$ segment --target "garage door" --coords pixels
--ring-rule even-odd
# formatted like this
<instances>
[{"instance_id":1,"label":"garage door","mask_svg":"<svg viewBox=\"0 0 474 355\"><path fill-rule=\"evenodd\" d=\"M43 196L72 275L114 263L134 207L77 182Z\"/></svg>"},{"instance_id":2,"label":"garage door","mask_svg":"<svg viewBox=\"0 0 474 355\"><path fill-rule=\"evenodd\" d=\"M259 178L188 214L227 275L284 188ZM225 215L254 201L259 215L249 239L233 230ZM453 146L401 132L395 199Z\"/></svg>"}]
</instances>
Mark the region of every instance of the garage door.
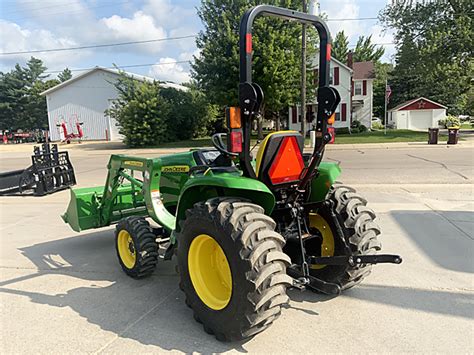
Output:
<instances>
[{"instance_id":1,"label":"garage door","mask_svg":"<svg viewBox=\"0 0 474 355\"><path fill-rule=\"evenodd\" d=\"M425 130L431 127L432 121L432 114L431 110L427 111L410 111L410 126L409 124L410 129L419 130Z\"/></svg>"}]
</instances>

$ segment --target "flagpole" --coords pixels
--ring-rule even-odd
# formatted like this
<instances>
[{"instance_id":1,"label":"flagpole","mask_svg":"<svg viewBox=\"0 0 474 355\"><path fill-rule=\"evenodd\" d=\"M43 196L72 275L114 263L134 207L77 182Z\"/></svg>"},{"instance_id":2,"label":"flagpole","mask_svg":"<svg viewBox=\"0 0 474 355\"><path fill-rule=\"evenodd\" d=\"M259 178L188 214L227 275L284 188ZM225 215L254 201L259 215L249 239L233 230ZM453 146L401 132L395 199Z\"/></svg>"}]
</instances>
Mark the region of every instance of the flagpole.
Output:
<instances>
[{"instance_id":1,"label":"flagpole","mask_svg":"<svg viewBox=\"0 0 474 355\"><path fill-rule=\"evenodd\" d=\"M384 113L384 135L386 135L387 131L387 97L387 78L386 80L385 90L384 97L385 101L384 104L385 108Z\"/></svg>"}]
</instances>

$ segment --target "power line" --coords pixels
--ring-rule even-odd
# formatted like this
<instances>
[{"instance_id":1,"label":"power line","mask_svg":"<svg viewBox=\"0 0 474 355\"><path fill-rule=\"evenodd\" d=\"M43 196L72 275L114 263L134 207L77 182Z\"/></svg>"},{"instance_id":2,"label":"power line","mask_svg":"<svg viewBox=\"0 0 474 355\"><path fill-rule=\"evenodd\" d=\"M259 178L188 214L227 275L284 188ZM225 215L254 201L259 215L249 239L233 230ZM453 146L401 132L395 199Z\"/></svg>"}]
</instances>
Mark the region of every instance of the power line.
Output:
<instances>
[{"instance_id":1,"label":"power line","mask_svg":"<svg viewBox=\"0 0 474 355\"><path fill-rule=\"evenodd\" d=\"M101 67L99 68L112 69L135 68L140 67L147 67L154 66L169 65L176 64L191 63L191 61L189 60L184 60L182 61L177 61L161 63L136 64L132 65L113 66L111 67ZM72 72L88 71L96 68L98 67L89 67L91 68L71 69L69 70ZM45 74L51 74L62 73L62 69L57 71L46 71Z\"/></svg>"},{"instance_id":2,"label":"power line","mask_svg":"<svg viewBox=\"0 0 474 355\"><path fill-rule=\"evenodd\" d=\"M157 42L166 41L177 40L196 37L196 35L185 35L187 36L172 37L155 39L139 41L133 41L116 43L104 44L90 45L74 47L59 48L47 49L34 50L26 51L8 52L4 52L0 53L0 55L8 55L27 54L34 53L53 52L66 51L87 49L98 48L110 47L130 45L150 43Z\"/></svg>"},{"instance_id":3,"label":"power line","mask_svg":"<svg viewBox=\"0 0 474 355\"><path fill-rule=\"evenodd\" d=\"M65 11L55 12L42 14L32 15L13 19L16 21L18 21L26 19L42 17L47 17L53 15L71 14L80 13L84 11L84 10L93 9L103 8L112 6L116 6L126 4L130 2L130 0L122 2L110 3L94 6L86 6L81 9L77 9ZM43 9L44 7L42 8L32 9L36 11ZM68 5L72 5L75 3L72 3ZM60 5L55 5L58 6Z\"/></svg>"},{"instance_id":4,"label":"power line","mask_svg":"<svg viewBox=\"0 0 474 355\"><path fill-rule=\"evenodd\" d=\"M130 45L143 44L164 41L178 40L190 38L194 38L198 35L185 35L187 36L172 37L156 39L147 40L139 41L133 41L116 43L104 44L90 45L74 47L58 48L47 49L31 50L27 51L5 52L0 53L0 56L37 53L66 51L99 48L110 47ZM396 43L372 43L375 45L392 45ZM354 44L348 46L350 47L357 46Z\"/></svg>"},{"instance_id":5,"label":"power line","mask_svg":"<svg viewBox=\"0 0 474 355\"><path fill-rule=\"evenodd\" d=\"M378 20L378 17L366 17L362 18L343 18L327 19L326 21L330 22L333 21L356 21L373 20Z\"/></svg>"},{"instance_id":6,"label":"power line","mask_svg":"<svg viewBox=\"0 0 474 355\"><path fill-rule=\"evenodd\" d=\"M72 2L66 3L46 6L28 9L31 11L36 11L51 8L61 7L74 5L78 5L79 3L76 1ZM4 12L2 14L3 16L17 13L21 13L25 11L17 9L15 10ZM23 2L19 4L20 6L26 4L32 3L36 3L37 5L37 1L27 3Z\"/></svg>"},{"instance_id":7,"label":"power line","mask_svg":"<svg viewBox=\"0 0 474 355\"><path fill-rule=\"evenodd\" d=\"M383 46L388 45L394 45L397 43L391 42L388 42L384 43L371 43L371 45ZM349 44L348 47L355 47L358 45L356 44Z\"/></svg>"}]
</instances>

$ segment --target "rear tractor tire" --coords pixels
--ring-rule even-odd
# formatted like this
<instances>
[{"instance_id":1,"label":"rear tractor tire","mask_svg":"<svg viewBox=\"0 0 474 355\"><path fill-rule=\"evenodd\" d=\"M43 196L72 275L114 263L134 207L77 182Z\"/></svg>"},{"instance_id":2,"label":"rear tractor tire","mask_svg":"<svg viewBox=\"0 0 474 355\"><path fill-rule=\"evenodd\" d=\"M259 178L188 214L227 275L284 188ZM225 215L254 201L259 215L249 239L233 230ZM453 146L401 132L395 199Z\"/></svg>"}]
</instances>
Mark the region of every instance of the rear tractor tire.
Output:
<instances>
[{"instance_id":1,"label":"rear tractor tire","mask_svg":"<svg viewBox=\"0 0 474 355\"><path fill-rule=\"evenodd\" d=\"M323 218L317 223L323 237L323 247L320 249L330 253L322 256L330 256L345 255L344 241L338 236L337 229L331 216L331 212L335 212L339 224L342 230L345 241L349 246L353 256L362 255L369 255L376 254L381 248L381 244L378 240L377 236L381 233L379 227L374 221L376 217L374 211L367 207L367 201L357 193L353 188L339 184L335 184L330 190L327 197L332 203L332 207L326 206L319 209L317 215ZM363 264L354 266L310 266L310 273L314 276L329 282L338 284L342 290L348 289L360 283L364 278L370 274L372 266ZM316 227L311 225L311 215L310 218L310 227Z\"/></svg>"},{"instance_id":2,"label":"rear tractor tire","mask_svg":"<svg viewBox=\"0 0 474 355\"><path fill-rule=\"evenodd\" d=\"M286 268L290 261L288 256L281 251L285 241L282 236L274 231L275 223L271 218L265 215L262 207L245 201L229 198L214 198L204 202L199 202L186 212L186 217L181 223L178 239L178 262L181 280L180 286L185 294L187 305L193 310L195 320L203 324L204 330L222 341L236 341L248 338L266 329L280 314L282 305L286 304L289 299L286 293L286 288L291 285L292 279L286 275Z\"/></svg>"},{"instance_id":3,"label":"rear tractor tire","mask_svg":"<svg viewBox=\"0 0 474 355\"><path fill-rule=\"evenodd\" d=\"M158 245L156 242L156 237L152 229L144 217L137 217L133 216L120 220L116 227L115 238L115 242L116 250L120 265L125 273L132 278L138 279L146 277L152 274L156 266L158 258Z\"/></svg>"}]
</instances>

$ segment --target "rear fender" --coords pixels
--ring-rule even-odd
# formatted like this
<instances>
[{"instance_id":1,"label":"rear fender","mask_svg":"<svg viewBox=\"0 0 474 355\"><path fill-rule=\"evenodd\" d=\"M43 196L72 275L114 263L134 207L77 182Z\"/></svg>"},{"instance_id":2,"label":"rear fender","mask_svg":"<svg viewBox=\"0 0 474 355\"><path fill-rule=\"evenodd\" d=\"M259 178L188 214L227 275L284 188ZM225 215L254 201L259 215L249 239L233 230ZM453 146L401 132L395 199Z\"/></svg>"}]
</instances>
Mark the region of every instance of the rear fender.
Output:
<instances>
[{"instance_id":1,"label":"rear fender","mask_svg":"<svg viewBox=\"0 0 474 355\"><path fill-rule=\"evenodd\" d=\"M310 202L316 202L323 201L326 197L329 190L341 173L341 169L338 163L322 162L319 166L318 170L319 174L316 178L312 180L311 185L311 191L309 199Z\"/></svg>"},{"instance_id":2,"label":"rear fender","mask_svg":"<svg viewBox=\"0 0 474 355\"><path fill-rule=\"evenodd\" d=\"M257 180L245 177L229 174L220 174L209 176L199 176L189 179L183 188L178 204L176 215L176 231L180 232L180 221L184 219L186 210L192 207L195 203L207 200L214 197L236 197L249 200L256 204L260 205L264 209L266 214L270 216L275 204L275 197L265 184Z\"/></svg>"}]
</instances>

